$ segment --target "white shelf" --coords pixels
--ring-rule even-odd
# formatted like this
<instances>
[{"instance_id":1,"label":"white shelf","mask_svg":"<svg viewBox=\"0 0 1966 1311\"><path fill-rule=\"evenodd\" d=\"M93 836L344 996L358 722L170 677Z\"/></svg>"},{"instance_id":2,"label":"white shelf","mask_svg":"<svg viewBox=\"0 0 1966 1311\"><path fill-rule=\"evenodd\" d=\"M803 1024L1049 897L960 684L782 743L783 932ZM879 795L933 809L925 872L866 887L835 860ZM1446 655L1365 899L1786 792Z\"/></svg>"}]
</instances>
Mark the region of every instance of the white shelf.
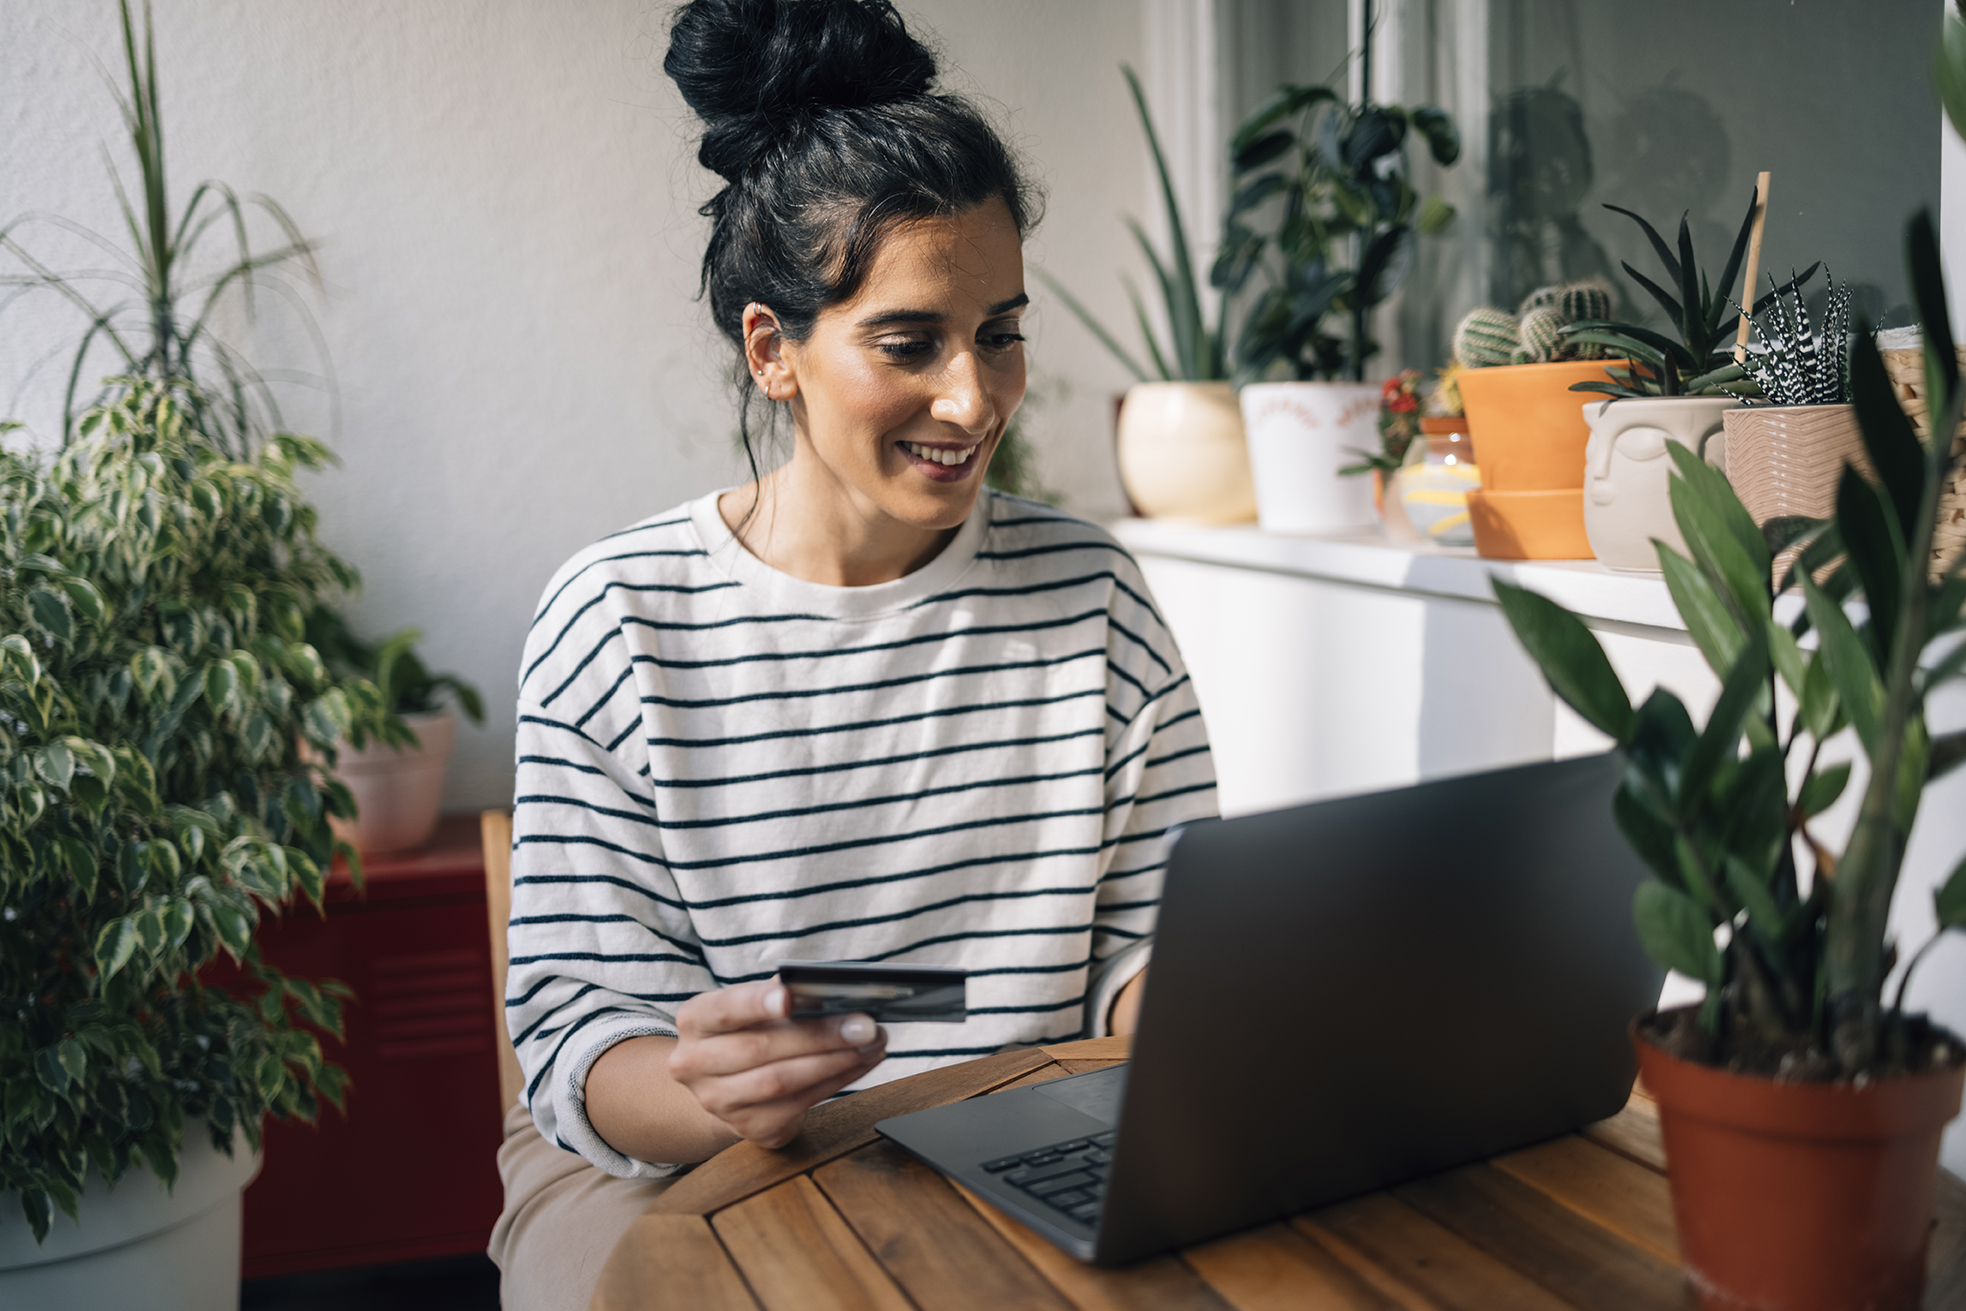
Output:
<instances>
[{"instance_id":1,"label":"white shelf","mask_svg":"<svg viewBox=\"0 0 1966 1311\"><path fill-rule=\"evenodd\" d=\"M1481 559L1472 549L1392 542L1375 528L1319 535L1289 535L1266 532L1253 526L1220 527L1130 517L1110 524L1115 535L1133 553L1428 595L1494 603L1491 578L1499 577L1547 596L1591 620L1685 633L1684 628L1660 574L1616 572L1595 561L1509 561Z\"/></svg>"}]
</instances>

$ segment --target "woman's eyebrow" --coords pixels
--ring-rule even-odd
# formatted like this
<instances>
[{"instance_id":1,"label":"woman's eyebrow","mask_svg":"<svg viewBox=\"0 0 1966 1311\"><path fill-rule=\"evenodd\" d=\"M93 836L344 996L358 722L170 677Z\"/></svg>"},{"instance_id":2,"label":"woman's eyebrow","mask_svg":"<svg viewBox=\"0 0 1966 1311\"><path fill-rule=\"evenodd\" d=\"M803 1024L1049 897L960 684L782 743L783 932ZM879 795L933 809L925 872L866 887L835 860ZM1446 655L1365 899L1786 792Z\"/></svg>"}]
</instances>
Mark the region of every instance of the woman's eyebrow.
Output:
<instances>
[{"instance_id":1,"label":"woman's eyebrow","mask_svg":"<svg viewBox=\"0 0 1966 1311\"><path fill-rule=\"evenodd\" d=\"M903 323L942 323L948 316L939 310L896 309L882 312L859 321L858 327L871 328ZM988 307L986 311L986 317L994 317L1030 304L1028 293L1020 292L1015 296Z\"/></svg>"}]
</instances>

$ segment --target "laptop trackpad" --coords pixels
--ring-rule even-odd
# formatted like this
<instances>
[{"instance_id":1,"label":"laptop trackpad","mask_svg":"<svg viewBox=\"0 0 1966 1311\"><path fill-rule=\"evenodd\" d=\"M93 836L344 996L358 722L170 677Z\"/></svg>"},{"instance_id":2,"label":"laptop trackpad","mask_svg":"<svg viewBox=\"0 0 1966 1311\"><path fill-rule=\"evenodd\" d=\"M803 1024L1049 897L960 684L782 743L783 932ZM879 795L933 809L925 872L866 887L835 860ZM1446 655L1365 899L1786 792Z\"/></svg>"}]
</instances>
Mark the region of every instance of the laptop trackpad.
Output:
<instances>
[{"instance_id":1,"label":"laptop trackpad","mask_svg":"<svg viewBox=\"0 0 1966 1311\"><path fill-rule=\"evenodd\" d=\"M1031 1092L1055 1100L1111 1126L1118 1126L1129 1066L1122 1064L1107 1069L1034 1086Z\"/></svg>"}]
</instances>

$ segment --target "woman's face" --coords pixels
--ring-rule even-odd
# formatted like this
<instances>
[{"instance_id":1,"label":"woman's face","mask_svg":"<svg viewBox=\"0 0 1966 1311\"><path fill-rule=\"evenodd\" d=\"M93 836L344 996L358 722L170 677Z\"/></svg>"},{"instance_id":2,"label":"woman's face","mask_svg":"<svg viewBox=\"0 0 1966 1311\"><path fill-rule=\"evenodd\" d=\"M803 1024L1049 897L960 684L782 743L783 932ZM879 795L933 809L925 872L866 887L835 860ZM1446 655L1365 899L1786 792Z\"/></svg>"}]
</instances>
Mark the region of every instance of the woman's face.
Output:
<instances>
[{"instance_id":1,"label":"woman's face","mask_svg":"<svg viewBox=\"0 0 1966 1311\"><path fill-rule=\"evenodd\" d=\"M806 341L778 343L776 369L766 360L766 386L790 396L798 439L795 461L834 485L860 515L920 529L951 529L966 520L981 489L985 468L1026 389L1025 363L1020 325L1026 304L1019 234L1004 203L994 199L957 216L916 221L895 229L881 243L868 276L851 299L821 312Z\"/></svg>"}]
</instances>

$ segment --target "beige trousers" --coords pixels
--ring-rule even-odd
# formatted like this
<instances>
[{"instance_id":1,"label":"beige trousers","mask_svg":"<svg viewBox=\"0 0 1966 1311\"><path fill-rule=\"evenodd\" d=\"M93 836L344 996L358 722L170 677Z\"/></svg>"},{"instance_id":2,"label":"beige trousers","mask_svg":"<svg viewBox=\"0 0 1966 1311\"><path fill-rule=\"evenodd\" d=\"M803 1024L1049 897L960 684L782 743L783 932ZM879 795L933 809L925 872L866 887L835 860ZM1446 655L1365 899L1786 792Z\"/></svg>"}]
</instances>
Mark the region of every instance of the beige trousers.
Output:
<instances>
[{"instance_id":1,"label":"beige trousers","mask_svg":"<svg viewBox=\"0 0 1966 1311\"><path fill-rule=\"evenodd\" d=\"M610 1176L581 1157L542 1139L522 1105L516 1103L506 1114L498 1162L505 1204L486 1250L501 1272L501 1304L505 1311L587 1311L605 1261L629 1226L675 1179L624 1179Z\"/></svg>"}]
</instances>

